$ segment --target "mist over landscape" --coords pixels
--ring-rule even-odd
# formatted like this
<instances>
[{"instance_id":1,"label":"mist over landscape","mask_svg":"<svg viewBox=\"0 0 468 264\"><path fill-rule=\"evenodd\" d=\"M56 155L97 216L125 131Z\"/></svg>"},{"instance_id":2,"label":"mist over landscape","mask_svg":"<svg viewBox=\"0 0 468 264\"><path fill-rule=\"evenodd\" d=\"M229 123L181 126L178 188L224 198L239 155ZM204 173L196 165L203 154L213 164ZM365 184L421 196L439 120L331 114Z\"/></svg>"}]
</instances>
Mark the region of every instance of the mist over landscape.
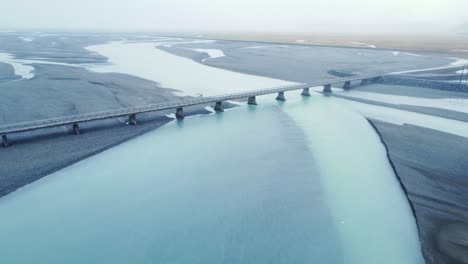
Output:
<instances>
[{"instance_id":1,"label":"mist over landscape","mask_svg":"<svg viewBox=\"0 0 468 264\"><path fill-rule=\"evenodd\" d=\"M247 0L232 1L228 0L213 1L209 0L137 0L133 1L117 0L108 0L94 1L90 0L74 1L46 0L40 1L16 0L14 1L3 1L0 13L0 28L5 29L41 29L98 30L192 31L260 31L282 33L321 33L326 32L345 33L447 33L466 32L468 2L463 0L410 0L380 0L376 1L360 0L345 0L311 1L300 0L282 1L260 0L253 1Z\"/></svg>"}]
</instances>

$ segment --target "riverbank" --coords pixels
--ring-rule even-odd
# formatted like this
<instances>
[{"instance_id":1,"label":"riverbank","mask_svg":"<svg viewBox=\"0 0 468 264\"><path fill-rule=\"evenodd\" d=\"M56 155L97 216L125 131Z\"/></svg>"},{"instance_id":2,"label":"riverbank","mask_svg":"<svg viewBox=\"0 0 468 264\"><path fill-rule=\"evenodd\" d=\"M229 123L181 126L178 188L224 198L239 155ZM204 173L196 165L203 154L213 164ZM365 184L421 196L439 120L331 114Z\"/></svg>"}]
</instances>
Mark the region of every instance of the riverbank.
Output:
<instances>
[{"instance_id":1,"label":"riverbank","mask_svg":"<svg viewBox=\"0 0 468 264\"><path fill-rule=\"evenodd\" d=\"M366 86L357 87L353 90L345 92L339 89L335 89L334 99L345 103L368 118L380 136L387 148L388 156L391 161L412 206L418 223L418 228L424 255L427 263L465 263L468 258L468 245L463 238L468 232L468 215L464 212L468 211L467 197L468 181L466 177L468 166L465 161L468 154L468 128L466 108L466 93L442 91L429 88L411 87L392 85L373 84ZM429 102L432 106L431 109L422 105ZM455 107L459 111L452 111Z\"/></svg>"},{"instance_id":2,"label":"riverbank","mask_svg":"<svg viewBox=\"0 0 468 264\"><path fill-rule=\"evenodd\" d=\"M27 134L25 138L20 140L13 136L10 148L0 148L0 158L2 162L0 169L0 197L4 196L26 185L36 181L50 174L97 154L145 133L153 130L169 122L171 119L159 115L155 116L153 116L140 120L138 126L129 126L117 120L108 121L97 124L85 124L81 125L81 135L74 135L61 129L55 132L47 131L35 135Z\"/></svg>"},{"instance_id":3,"label":"riverbank","mask_svg":"<svg viewBox=\"0 0 468 264\"><path fill-rule=\"evenodd\" d=\"M115 73L94 73L80 67L69 67L58 65L34 64L34 78L18 81L12 80L1 82L0 87L2 94L0 98L0 118L1 124L24 122L35 120L101 111L183 99L173 94L177 90L161 88L158 83L128 75ZM138 126L127 126L125 118L84 123L80 125L81 135L73 135L70 127L63 127L53 128L8 135L10 147L0 149L1 164L0 169L0 196L6 195L49 174L108 149L161 126L172 120L166 117L171 111L164 111L156 113L138 115ZM196 106L185 109L185 115L210 113L204 106Z\"/></svg>"},{"instance_id":4,"label":"riverbank","mask_svg":"<svg viewBox=\"0 0 468 264\"><path fill-rule=\"evenodd\" d=\"M466 173L468 169L465 158L468 154L468 138L456 136L411 125L400 126L375 120L371 120L387 146L389 156L402 183L407 192L408 198L412 205L417 220L419 233L424 255L428 263L465 263L468 259L468 244L465 238L468 234L468 206L466 202L468 198L468 182Z\"/></svg>"}]
</instances>

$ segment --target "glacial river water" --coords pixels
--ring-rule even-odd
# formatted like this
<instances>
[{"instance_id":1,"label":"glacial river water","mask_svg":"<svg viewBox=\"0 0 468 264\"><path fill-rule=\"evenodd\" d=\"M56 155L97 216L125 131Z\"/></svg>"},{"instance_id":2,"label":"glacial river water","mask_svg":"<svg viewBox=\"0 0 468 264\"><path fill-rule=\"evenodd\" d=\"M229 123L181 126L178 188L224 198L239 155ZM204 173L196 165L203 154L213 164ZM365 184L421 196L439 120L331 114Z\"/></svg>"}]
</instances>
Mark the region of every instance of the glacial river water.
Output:
<instances>
[{"instance_id":1,"label":"glacial river water","mask_svg":"<svg viewBox=\"0 0 468 264\"><path fill-rule=\"evenodd\" d=\"M364 117L337 100L317 95L304 99L296 93L287 93L288 102L280 103L271 95L258 98L259 107L241 106L223 113L186 118L183 122L174 122L55 173L0 199L0 249L2 262L11 263L286 263L423 263L414 217L386 156L384 146ZM244 83L256 77L244 75ZM180 60L178 56L170 55L166 59ZM209 76L199 75L200 80L207 80ZM210 68L227 75L228 71Z\"/></svg>"}]
</instances>

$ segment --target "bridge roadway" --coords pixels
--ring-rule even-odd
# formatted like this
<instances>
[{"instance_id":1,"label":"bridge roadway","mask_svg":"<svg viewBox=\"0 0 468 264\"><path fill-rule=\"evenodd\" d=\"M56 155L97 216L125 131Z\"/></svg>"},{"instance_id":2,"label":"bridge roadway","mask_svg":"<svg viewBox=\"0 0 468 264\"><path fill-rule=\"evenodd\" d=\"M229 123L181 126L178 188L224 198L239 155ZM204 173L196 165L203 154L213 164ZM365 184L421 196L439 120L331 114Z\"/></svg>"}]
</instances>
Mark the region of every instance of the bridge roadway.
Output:
<instances>
[{"instance_id":1,"label":"bridge roadway","mask_svg":"<svg viewBox=\"0 0 468 264\"><path fill-rule=\"evenodd\" d=\"M216 96L194 98L141 106L126 108L68 116L21 123L9 124L0 126L0 135L2 135L2 146L8 147L8 142L7 135L9 134L39 129L68 125L73 125L72 129L75 134L79 134L79 123L97 120L109 119L126 116L129 116L129 124L136 125L136 114L172 109L176 109L176 117L181 120L184 116L183 111L183 107L205 104L216 103L215 111L222 111L222 101L248 98L248 104L256 104L256 96L278 93L277 100L285 100L284 91L303 90L302 95L308 96L310 87L324 86L324 92L331 92L331 85L344 83L346 88L350 88L350 81L360 81L364 84L373 79L381 77L388 74L372 74L365 75L330 79L301 84L262 89L243 92L233 93Z\"/></svg>"}]
</instances>

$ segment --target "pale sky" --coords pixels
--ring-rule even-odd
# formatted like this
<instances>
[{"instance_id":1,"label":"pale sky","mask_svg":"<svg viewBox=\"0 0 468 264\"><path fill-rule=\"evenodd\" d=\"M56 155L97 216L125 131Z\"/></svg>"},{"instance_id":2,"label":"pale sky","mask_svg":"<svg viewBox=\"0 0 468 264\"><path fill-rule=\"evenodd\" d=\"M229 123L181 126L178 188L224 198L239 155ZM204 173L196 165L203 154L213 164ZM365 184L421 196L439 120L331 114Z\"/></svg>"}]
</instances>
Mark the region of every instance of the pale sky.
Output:
<instances>
[{"instance_id":1,"label":"pale sky","mask_svg":"<svg viewBox=\"0 0 468 264\"><path fill-rule=\"evenodd\" d=\"M405 33L420 32L425 33L449 31L468 31L468 0L324 0L320 1L310 0L72 0L0 0L0 29L48 29L123 30L156 30L229 31L233 30L254 31L285 32L386 32Z\"/></svg>"}]
</instances>

